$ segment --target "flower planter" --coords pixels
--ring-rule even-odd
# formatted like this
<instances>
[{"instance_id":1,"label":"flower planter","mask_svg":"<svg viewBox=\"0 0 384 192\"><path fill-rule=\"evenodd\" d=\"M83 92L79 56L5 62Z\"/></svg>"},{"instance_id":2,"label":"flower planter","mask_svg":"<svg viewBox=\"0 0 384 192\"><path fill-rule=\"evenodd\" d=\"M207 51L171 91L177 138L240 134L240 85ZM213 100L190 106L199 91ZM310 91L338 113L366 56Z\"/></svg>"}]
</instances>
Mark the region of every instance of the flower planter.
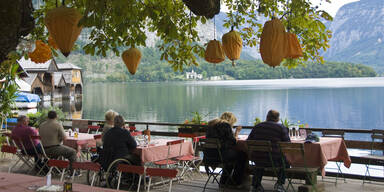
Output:
<instances>
[{"instance_id":1,"label":"flower planter","mask_svg":"<svg viewBox=\"0 0 384 192\"><path fill-rule=\"evenodd\" d=\"M205 128L193 127L191 128L178 128L178 133L181 134L190 135L194 137L198 136L202 136L206 134L205 132Z\"/></svg>"}]
</instances>

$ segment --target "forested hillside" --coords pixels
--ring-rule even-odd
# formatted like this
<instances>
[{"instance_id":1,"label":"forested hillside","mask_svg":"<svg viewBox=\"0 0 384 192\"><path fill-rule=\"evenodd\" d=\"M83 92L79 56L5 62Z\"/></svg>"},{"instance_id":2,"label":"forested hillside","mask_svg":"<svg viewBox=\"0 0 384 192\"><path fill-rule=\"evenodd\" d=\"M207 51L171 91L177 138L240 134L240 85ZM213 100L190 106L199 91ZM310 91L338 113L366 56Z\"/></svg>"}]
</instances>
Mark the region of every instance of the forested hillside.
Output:
<instances>
[{"instance_id":1,"label":"forested hillside","mask_svg":"<svg viewBox=\"0 0 384 192\"><path fill-rule=\"evenodd\" d=\"M160 60L160 53L154 48L142 48L142 60L135 75L130 75L121 58L111 54L104 58L79 54L74 54L66 58L61 56L56 59L59 62L70 62L84 69L83 74L86 82L99 81L111 81L115 82L128 81L167 81L186 80L185 76L185 72L193 70L203 75L204 80L214 76L220 76L225 79L236 79L240 80L249 79L267 79L290 78L315 78L338 77L372 77L377 75L375 71L370 67L358 64L345 63L327 62L323 64L307 63L306 67L302 66L293 69L289 69L285 67L280 67L272 68L262 63L262 60L256 60L246 54L242 54L242 59L236 62L236 67L232 67L231 63L227 60L221 63L216 65L208 63L201 59L199 62L200 66L189 67L185 68L183 72L174 72L170 65L166 62Z\"/></svg>"}]
</instances>

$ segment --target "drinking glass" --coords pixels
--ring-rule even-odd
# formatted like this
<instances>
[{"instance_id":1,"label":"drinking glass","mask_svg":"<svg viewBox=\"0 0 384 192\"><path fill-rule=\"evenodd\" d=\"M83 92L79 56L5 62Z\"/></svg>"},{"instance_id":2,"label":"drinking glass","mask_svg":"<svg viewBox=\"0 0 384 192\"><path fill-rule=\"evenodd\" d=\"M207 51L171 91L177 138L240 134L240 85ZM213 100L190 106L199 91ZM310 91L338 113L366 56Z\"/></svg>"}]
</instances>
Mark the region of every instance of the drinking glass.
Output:
<instances>
[{"instance_id":1,"label":"drinking glass","mask_svg":"<svg viewBox=\"0 0 384 192\"><path fill-rule=\"evenodd\" d=\"M144 140L144 136L143 135L139 135L135 137L136 140L139 146L144 145L145 144Z\"/></svg>"},{"instance_id":2,"label":"drinking glass","mask_svg":"<svg viewBox=\"0 0 384 192\"><path fill-rule=\"evenodd\" d=\"M295 125L294 129L295 127L295 135L297 139L300 139L299 130L299 125Z\"/></svg>"},{"instance_id":3,"label":"drinking glass","mask_svg":"<svg viewBox=\"0 0 384 192\"><path fill-rule=\"evenodd\" d=\"M292 138L293 137L292 126L288 126L289 132L289 137Z\"/></svg>"}]
</instances>

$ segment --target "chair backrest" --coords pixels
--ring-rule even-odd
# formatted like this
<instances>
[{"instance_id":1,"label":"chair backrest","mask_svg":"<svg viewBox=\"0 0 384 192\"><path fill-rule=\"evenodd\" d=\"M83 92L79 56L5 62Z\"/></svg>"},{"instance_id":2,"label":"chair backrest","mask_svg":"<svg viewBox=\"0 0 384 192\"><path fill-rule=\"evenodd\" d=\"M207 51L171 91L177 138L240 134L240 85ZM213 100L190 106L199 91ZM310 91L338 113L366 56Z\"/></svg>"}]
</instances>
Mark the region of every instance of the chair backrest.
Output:
<instances>
[{"instance_id":1,"label":"chair backrest","mask_svg":"<svg viewBox=\"0 0 384 192\"><path fill-rule=\"evenodd\" d=\"M221 162L223 162L223 160L221 152L221 144L219 139L215 138L206 138L204 139L200 139L199 141L199 145L202 150L204 154L204 158L202 159L206 162L204 163L208 163L208 161L214 161L211 163L217 163L217 160ZM210 152L213 152L216 151L219 159L217 159L217 157L211 155Z\"/></svg>"},{"instance_id":2,"label":"chair backrest","mask_svg":"<svg viewBox=\"0 0 384 192\"><path fill-rule=\"evenodd\" d=\"M384 130L374 129L372 131L372 136L371 134L372 141L375 141L377 139L384 139Z\"/></svg>"},{"instance_id":3,"label":"chair backrest","mask_svg":"<svg viewBox=\"0 0 384 192\"><path fill-rule=\"evenodd\" d=\"M375 149L375 141L376 143L378 139L380 141L384 140L384 130L374 129L372 130L371 139L372 139L371 144L371 155L374 155L376 150Z\"/></svg>"},{"instance_id":4,"label":"chair backrest","mask_svg":"<svg viewBox=\"0 0 384 192\"><path fill-rule=\"evenodd\" d=\"M275 168L275 164L272 157L272 146L270 141L266 140L247 140L246 142L248 150L249 158L256 166L261 167L272 167L275 176L277 172Z\"/></svg>"},{"instance_id":5,"label":"chair backrest","mask_svg":"<svg viewBox=\"0 0 384 192\"><path fill-rule=\"evenodd\" d=\"M130 132L131 136L135 137L136 136L142 135L142 132L140 131L132 131L134 132Z\"/></svg>"},{"instance_id":6,"label":"chair backrest","mask_svg":"<svg viewBox=\"0 0 384 192\"><path fill-rule=\"evenodd\" d=\"M72 164L72 168L74 169L89 170L97 172L100 171L101 167L102 166L98 163L92 162L73 162Z\"/></svg>"},{"instance_id":7,"label":"chair backrest","mask_svg":"<svg viewBox=\"0 0 384 192\"><path fill-rule=\"evenodd\" d=\"M145 168L144 166L140 166L124 164L119 164L117 168L118 170L118 171L122 172L133 173L137 174L142 175L144 174Z\"/></svg>"},{"instance_id":8,"label":"chair backrest","mask_svg":"<svg viewBox=\"0 0 384 192\"><path fill-rule=\"evenodd\" d=\"M286 162L284 156L284 155L291 154L296 155L294 156L300 155L303 160L305 168L307 164L306 161L305 156L305 152L304 143L298 143L282 142L278 142L278 145L282 154L282 164L284 168L286 166Z\"/></svg>"},{"instance_id":9,"label":"chair backrest","mask_svg":"<svg viewBox=\"0 0 384 192\"><path fill-rule=\"evenodd\" d=\"M299 154L304 156L305 151L304 150L304 144L302 143L297 143L283 142L279 142L278 144L282 153L287 154Z\"/></svg>"},{"instance_id":10,"label":"chair backrest","mask_svg":"<svg viewBox=\"0 0 384 192\"><path fill-rule=\"evenodd\" d=\"M9 132L5 132L1 134L5 137L6 137L7 144L10 145L11 145L11 143L12 137L11 139L12 134Z\"/></svg>"},{"instance_id":11,"label":"chair backrest","mask_svg":"<svg viewBox=\"0 0 384 192\"><path fill-rule=\"evenodd\" d=\"M63 160L50 159L49 161L48 159L48 166L51 167L56 167L64 169L64 168L68 168L69 165L69 161Z\"/></svg>"},{"instance_id":12,"label":"chair backrest","mask_svg":"<svg viewBox=\"0 0 384 192\"><path fill-rule=\"evenodd\" d=\"M12 146L4 144L1 146L1 152L3 152L15 154L17 153L17 148L14 146Z\"/></svg>"},{"instance_id":13,"label":"chair backrest","mask_svg":"<svg viewBox=\"0 0 384 192\"><path fill-rule=\"evenodd\" d=\"M178 137L192 138L196 137L196 135L191 133L178 133Z\"/></svg>"},{"instance_id":14,"label":"chair backrest","mask_svg":"<svg viewBox=\"0 0 384 192\"><path fill-rule=\"evenodd\" d=\"M345 132L340 130L323 130L322 132L322 136L325 137L334 137L343 138L344 140L344 136Z\"/></svg>"},{"instance_id":15,"label":"chair backrest","mask_svg":"<svg viewBox=\"0 0 384 192\"><path fill-rule=\"evenodd\" d=\"M92 131L96 132L97 134L100 128L100 126L98 125L88 125L88 133L90 133Z\"/></svg>"},{"instance_id":16,"label":"chair backrest","mask_svg":"<svg viewBox=\"0 0 384 192\"><path fill-rule=\"evenodd\" d=\"M168 165L168 161L170 157L171 151L171 146L174 145L180 144L179 151L178 157L179 155L180 157L182 150L182 143L184 143L184 139L178 139L180 140L169 141L165 144L168 146L168 152L166 160Z\"/></svg>"},{"instance_id":17,"label":"chair backrest","mask_svg":"<svg viewBox=\"0 0 384 192\"><path fill-rule=\"evenodd\" d=\"M193 142L199 142L200 139L206 139L206 136L196 136L198 137L193 137Z\"/></svg>"},{"instance_id":18,"label":"chair backrest","mask_svg":"<svg viewBox=\"0 0 384 192\"><path fill-rule=\"evenodd\" d=\"M38 135L34 136L36 135L32 135L30 136L30 140L33 144L33 140L39 140L41 145L41 151L46 159L47 158L49 157L46 155L43 145L44 146L41 140L41 136ZM35 154L39 154L39 153L35 145L32 145L34 149L35 153Z\"/></svg>"},{"instance_id":19,"label":"chair backrest","mask_svg":"<svg viewBox=\"0 0 384 192\"><path fill-rule=\"evenodd\" d=\"M180 144L184 142L184 139L178 139L180 140L168 141L166 144L167 146L172 145Z\"/></svg>"},{"instance_id":20,"label":"chair backrest","mask_svg":"<svg viewBox=\"0 0 384 192\"><path fill-rule=\"evenodd\" d=\"M146 175L150 176L150 177L154 176L158 176L171 178L175 178L177 175L178 171L176 169L172 169L156 168L147 168L146 171Z\"/></svg>"},{"instance_id":21,"label":"chair backrest","mask_svg":"<svg viewBox=\"0 0 384 192\"><path fill-rule=\"evenodd\" d=\"M88 131L88 120L77 119L73 119L72 122L72 128L79 128L79 132L82 133L87 133Z\"/></svg>"},{"instance_id":22,"label":"chair backrest","mask_svg":"<svg viewBox=\"0 0 384 192\"><path fill-rule=\"evenodd\" d=\"M97 140L102 138L102 135L100 134L96 134L98 135L94 135L94 139Z\"/></svg>"},{"instance_id":23,"label":"chair backrest","mask_svg":"<svg viewBox=\"0 0 384 192\"><path fill-rule=\"evenodd\" d=\"M31 135L30 138L32 139L36 139L41 140L41 136L38 135L34 136L36 135Z\"/></svg>"},{"instance_id":24,"label":"chair backrest","mask_svg":"<svg viewBox=\"0 0 384 192\"><path fill-rule=\"evenodd\" d=\"M26 155L28 154L25 147L24 143L21 138L13 136L12 139L13 145L16 147L21 151L22 151L23 154Z\"/></svg>"}]
</instances>

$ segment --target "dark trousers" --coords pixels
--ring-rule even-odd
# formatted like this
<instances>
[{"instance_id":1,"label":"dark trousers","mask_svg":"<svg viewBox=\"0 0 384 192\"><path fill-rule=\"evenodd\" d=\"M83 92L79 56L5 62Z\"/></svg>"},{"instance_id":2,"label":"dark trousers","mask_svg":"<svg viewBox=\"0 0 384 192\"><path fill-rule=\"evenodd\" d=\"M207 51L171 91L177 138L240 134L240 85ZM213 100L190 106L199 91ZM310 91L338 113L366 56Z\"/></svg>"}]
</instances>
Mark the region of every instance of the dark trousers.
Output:
<instances>
[{"instance_id":1,"label":"dark trousers","mask_svg":"<svg viewBox=\"0 0 384 192\"><path fill-rule=\"evenodd\" d=\"M230 149L221 154L223 155L224 166L223 170L222 175L220 178L220 183L223 184L239 185L243 182L246 165L246 160L247 154L241 151L239 151L235 149ZM232 169L234 169L234 170L232 178L228 178L231 173Z\"/></svg>"},{"instance_id":2,"label":"dark trousers","mask_svg":"<svg viewBox=\"0 0 384 192\"><path fill-rule=\"evenodd\" d=\"M276 160L275 162L274 160L274 165L277 171L277 176L278 180L277 183L283 185L285 184L286 176L284 171L282 168L283 164L282 166L281 160ZM264 174L264 169L255 169L254 174L254 176L252 181L252 185L255 187L257 187L261 185L262 178ZM284 158L286 167L289 167L289 165L288 163ZM257 166L257 161L256 164Z\"/></svg>"},{"instance_id":3,"label":"dark trousers","mask_svg":"<svg viewBox=\"0 0 384 192\"><path fill-rule=\"evenodd\" d=\"M41 154L42 152L41 146L42 147L40 143L36 145L35 147L35 149L36 147L37 155L34 149L33 148L29 149L26 149L26 153L29 155L34 157L35 162L39 161L38 160L38 154Z\"/></svg>"}]
</instances>

